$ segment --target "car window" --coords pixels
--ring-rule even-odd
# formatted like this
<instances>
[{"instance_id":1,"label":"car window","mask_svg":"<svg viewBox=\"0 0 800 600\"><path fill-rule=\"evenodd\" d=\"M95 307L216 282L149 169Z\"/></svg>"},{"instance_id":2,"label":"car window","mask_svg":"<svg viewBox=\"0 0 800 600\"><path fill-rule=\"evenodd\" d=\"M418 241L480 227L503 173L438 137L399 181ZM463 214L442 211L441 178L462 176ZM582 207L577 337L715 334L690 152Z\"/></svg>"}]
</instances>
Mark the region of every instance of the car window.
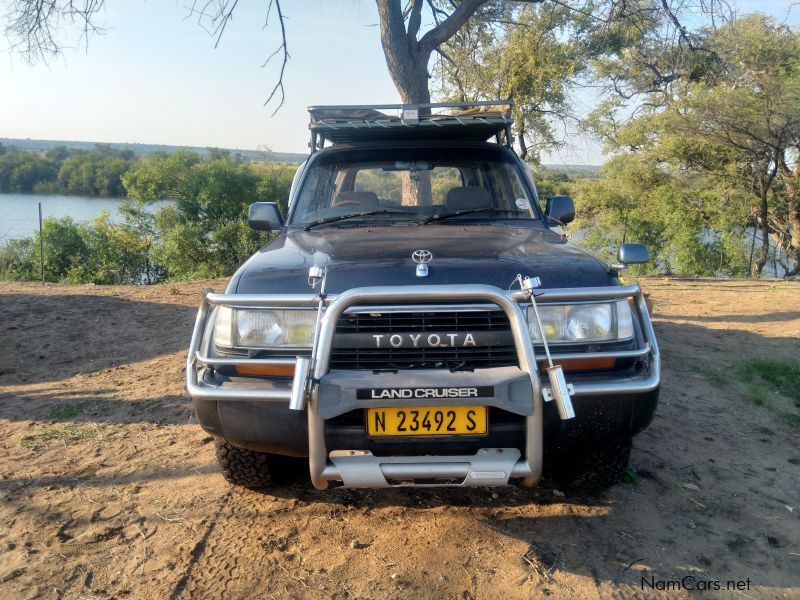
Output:
<instances>
[{"instance_id":1,"label":"car window","mask_svg":"<svg viewBox=\"0 0 800 600\"><path fill-rule=\"evenodd\" d=\"M404 186L415 185L415 178L410 172L402 171L387 171L383 165L358 169L356 173L353 190L361 192L374 192L382 200L381 205L402 205L403 193ZM423 204L444 205L447 191L462 184L460 172L456 167L436 166L426 172L430 175L422 174L417 175L417 179L424 177L430 177L430 203L418 195L408 199L407 205Z\"/></svg>"},{"instance_id":2,"label":"car window","mask_svg":"<svg viewBox=\"0 0 800 600\"><path fill-rule=\"evenodd\" d=\"M537 216L516 161L495 150L461 148L457 149L400 148L390 149L330 152L309 163L306 168L307 173L298 195L297 206L292 218L292 223L303 223L348 214L394 208L403 208L403 214L392 210L394 220L410 220L448 212L481 210L483 219L512 218L533 219ZM389 218L385 210L380 218Z\"/></svg>"}]
</instances>

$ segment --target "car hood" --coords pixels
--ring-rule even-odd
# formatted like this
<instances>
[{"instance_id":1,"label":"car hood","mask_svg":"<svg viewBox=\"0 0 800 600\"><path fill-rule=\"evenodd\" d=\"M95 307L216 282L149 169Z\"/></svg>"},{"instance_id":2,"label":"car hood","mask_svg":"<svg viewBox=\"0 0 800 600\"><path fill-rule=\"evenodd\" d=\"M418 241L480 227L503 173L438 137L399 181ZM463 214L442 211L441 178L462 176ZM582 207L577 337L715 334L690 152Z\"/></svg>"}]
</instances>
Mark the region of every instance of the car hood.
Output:
<instances>
[{"instance_id":1,"label":"car hood","mask_svg":"<svg viewBox=\"0 0 800 600\"><path fill-rule=\"evenodd\" d=\"M542 227L501 224L388 225L384 226L324 226L307 231L297 230L285 231L246 262L231 280L228 291L238 293L308 293L307 275L309 267L315 264L328 266L327 292L335 294L354 287L371 286L418 285L488 284L507 289L517 274L540 277L544 288L600 286L615 285L616 281L600 261L567 241L562 235ZM412 253L420 248L433 254L427 277L417 277Z\"/></svg>"}]
</instances>

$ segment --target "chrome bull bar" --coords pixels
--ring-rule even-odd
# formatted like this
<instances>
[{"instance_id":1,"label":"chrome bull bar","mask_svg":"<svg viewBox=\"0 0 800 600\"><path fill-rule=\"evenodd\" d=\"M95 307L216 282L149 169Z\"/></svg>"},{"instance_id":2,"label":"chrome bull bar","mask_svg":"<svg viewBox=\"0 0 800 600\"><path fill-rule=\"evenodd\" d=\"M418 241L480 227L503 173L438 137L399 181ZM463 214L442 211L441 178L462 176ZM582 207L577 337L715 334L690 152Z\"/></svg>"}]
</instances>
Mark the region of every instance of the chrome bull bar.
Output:
<instances>
[{"instance_id":1,"label":"chrome bull bar","mask_svg":"<svg viewBox=\"0 0 800 600\"><path fill-rule=\"evenodd\" d=\"M509 465L505 458L508 454L496 453L502 460L487 459L479 472L468 466L469 477L462 482L481 481L483 485L504 485L515 471L529 485L536 485L541 477L543 446L542 396L537 364L527 326L527 321L514 292L508 292L489 285L456 285L449 286L364 287L348 290L331 302L324 314L317 343L317 359L313 369L314 380L318 381L328 373L336 325L346 310L355 304L389 303L485 301L496 305L505 312L509 320L520 369L530 376L533 393L533 413L526 417L526 437L524 455ZM417 477L424 477L423 473L442 471L447 464L474 464L469 456L440 457L418 461L418 457L376 459L370 455L358 456L329 457L325 443L325 424L318 414L317 388L313 386L308 407L309 463L312 483L318 489L326 489L330 480L342 480L345 485L353 487L389 487L383 465L400 461L412 465L409 471L412 475L419 466ZM519 300L524 300L528 294L520 292Z\"/></svg>"},{"instance_id":2,"label":"chrome bull bar","mask_svg":"<svg viewBox=\"0 0 800 600\"><path fill-rule=\"evenodd\" d=\"M525 485L535 485L540 480L542 463L542 402L553 399L551 390L540 382L538 366L522 305L531 302L528 293L522 290L509 291L486 285L422 286L354 288L338 295L317 295L204 294L195 323L186 364L186 387L191 397L218 401L241 400L288 403L297 410L307 400L310 469L312 482L317 489L326 489L330 480L340 480L352 487L388 487L391 481L425 477L464 479L459 485L503 485L511 477L521 477ZM340 454L335 451L329 455L325 445L324 422L317 414L317 385L311 385L307 394L299 395L292 391L308 372L312 374L312 382L317 382L328 373L336 325L341 316L363 305L394 303L408 307L416 302L477 302L493 304L505 312L509 320L520 369L529 375L533 391L533 413L526 417L526 442L523 455L513 449L488 449L497 454L494 464L484 452L474 456L377 458L368 453ZM321 300L325 307L314 353L314 364L310 364L307 357L252 359L237 357L216 358L209 356L210 336L205 335L210 311L213 306L316 309ZM573 397L652 392L660 385L660 354L644 297L638 285L585 288L544 289L536 291L536 302L613 299L632 297L642 330L643 344L635 350L551 354L554 362L582 358L649 358L649 366L646 373L610 380L570 382L570 392ZM215 367L237 365L295 365L294 384L247 387L211 384L203 379L204 372Z\"/></svg>"}]
</instances>

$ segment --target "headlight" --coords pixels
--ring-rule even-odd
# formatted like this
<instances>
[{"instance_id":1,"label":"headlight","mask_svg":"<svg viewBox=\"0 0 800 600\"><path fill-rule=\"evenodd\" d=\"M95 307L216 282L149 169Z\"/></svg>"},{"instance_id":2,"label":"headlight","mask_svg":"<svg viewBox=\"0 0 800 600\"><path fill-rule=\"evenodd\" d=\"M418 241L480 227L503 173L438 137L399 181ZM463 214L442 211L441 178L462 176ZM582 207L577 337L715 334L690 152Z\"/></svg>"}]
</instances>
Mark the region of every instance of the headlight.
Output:
<instances>
[{"instance_id":1,"label":"headlight","mask_svg":"<svg viewBox=\"0 0 800 600\"><path fill-rule=\"evenodd\" d=\"M627 299L608 303L591 303L571 305L550 305L542 303L537 305L547 341L552 344L600 342L624 340L632 338L634 334L632 315ZM535 342L541 342L541 336L532 307L528 307L528 322L531 339Z\"/></svg>"},{"instance_id":2,"label":"headlight","mask_svg":"<svg viewBox=\"0 0 800 600\"><path fill-rule=\"evenodd\" d=\"M217 309L214 331L214 342L217 347L230 348L310 347L312 343L316 312L307 310L234 309L220 305Z\"/></svg>"}]
</instances>

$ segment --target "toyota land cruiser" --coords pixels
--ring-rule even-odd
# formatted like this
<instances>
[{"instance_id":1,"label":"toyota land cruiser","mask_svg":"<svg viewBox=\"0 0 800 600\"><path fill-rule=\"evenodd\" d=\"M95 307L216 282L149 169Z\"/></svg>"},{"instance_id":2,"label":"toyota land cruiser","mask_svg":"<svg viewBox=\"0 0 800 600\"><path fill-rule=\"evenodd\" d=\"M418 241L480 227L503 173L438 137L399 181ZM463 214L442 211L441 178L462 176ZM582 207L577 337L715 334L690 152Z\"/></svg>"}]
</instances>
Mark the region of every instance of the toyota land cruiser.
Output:
<instances>
[{"instance_id":1,"label":"toyota land cruiser","mask_svg":"<svg viewBox=\"0 0 800 600\"><path fill-rule=\"evenodd\" d=\"M553 478L574 486L604 486L618 479L628 463L632 437L648 425L656 408L660 379L659 352L642 290L619 279L626 264L649 260L644 246L623 243L615 265L604 264L566 239L563 227L575 217L569 196L549 197L541 206L530 169L513 151L508 103L310 107L311 154L296 172L285 222L276 203L256 202L249 210L250 227L278 234L237 271L223 294L206 293L200 306L188 354L186 381L201 427L215 436L219 465L233 484L262 488L271 484L270 461L273 454L308 458L312 485L324 490L332 481L351 488L421 485L501 486L513 481L536 486L544 468Z\"/></svg>"}]
</instances>

